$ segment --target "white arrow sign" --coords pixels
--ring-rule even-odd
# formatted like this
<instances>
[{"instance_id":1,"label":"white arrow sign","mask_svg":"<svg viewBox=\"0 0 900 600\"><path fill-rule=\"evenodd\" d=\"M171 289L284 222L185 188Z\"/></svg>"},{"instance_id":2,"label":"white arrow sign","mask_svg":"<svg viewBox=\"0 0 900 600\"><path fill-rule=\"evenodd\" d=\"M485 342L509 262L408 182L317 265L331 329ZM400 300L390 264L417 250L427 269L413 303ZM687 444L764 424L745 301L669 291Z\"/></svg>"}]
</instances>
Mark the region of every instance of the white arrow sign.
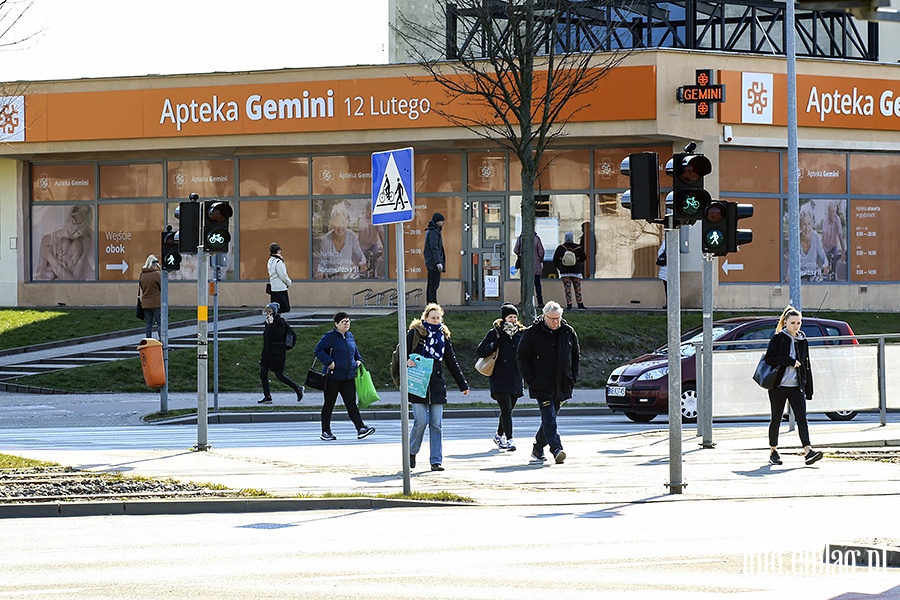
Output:
<instances>
[{"instance_id":1,"label":"white arrow sign","mask_svg":"<svg viewBox=\"0 0 900 600\"><path fill-rule=\"evenodd\" d=\"M729 264L727 258L722 262L722 268L726 275L732 270L737 271L741 271L744 269L744 265L741 263Z\"/></svg>"},{"instance_id":2,"label":"white arrow sign","mask_svg":"<svg viewBox=\"0 0 900 600\"><path fill-rule=\"evenodd\" d=\"M119 264L106 264L106 270L119 270L123 273L127 271L128 265L124 260Z\"/></svg>"}]
</instances>

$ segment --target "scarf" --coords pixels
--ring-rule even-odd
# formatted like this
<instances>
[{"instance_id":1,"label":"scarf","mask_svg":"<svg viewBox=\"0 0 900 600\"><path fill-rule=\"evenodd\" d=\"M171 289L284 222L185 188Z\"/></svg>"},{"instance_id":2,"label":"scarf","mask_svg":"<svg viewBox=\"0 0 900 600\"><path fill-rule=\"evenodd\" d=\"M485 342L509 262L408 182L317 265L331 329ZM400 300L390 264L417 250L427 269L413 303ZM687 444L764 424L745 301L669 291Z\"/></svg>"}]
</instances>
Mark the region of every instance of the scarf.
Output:
<instances>
[{"instance_id":1,"label":"scarf","mask_svg":"<svg viewBox=\"0 0 900 600\"><path fill-rule=\"evenodd\" d=\"M424 342L424 354L429 357L439 361L443 359L445 348L445 338L442 324L432 324L424 321L424 325L428 334Z\"/></svg>"},{"instance_id":2,"label":"scarf","mask_svg":"<svg viewBox=\"0 0 900 600\"><path fill-rule=\"evenodd\" d=\"M504 322L502 326L502 331L508 335L511 339L519 330L518 324L508 322Z\"/></svg>"}]
</instances>

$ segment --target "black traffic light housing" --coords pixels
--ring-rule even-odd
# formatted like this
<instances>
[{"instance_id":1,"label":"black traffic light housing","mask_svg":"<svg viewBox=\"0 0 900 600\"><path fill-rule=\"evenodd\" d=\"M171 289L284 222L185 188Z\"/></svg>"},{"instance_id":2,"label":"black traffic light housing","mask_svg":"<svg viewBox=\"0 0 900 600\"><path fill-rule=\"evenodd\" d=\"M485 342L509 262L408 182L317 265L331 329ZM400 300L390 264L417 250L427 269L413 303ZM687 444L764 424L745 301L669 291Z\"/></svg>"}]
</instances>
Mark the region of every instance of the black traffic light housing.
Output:
<instances>
[{"instance_id":1,"label":"black traffic light housing","mask_svg":"<svg viewBox=\"0 0 900 600\"><path fill-rule=\"evenodd\" d=\"M702 252L711 254L715 256L725 256L728 252L727 238L729 205L727 201L716 200L708 203L702 214Z\"/></svg>"},{"instance_id":2,"label":"black traffic light housing","mask_svg":"<svg viewBox=\"0 0 900 600\"><path fill-rule=\"evenodd\" d=\"M739 220L753 216L754 208L752 204L741 204L728 201L727 206L728 210L726 219L728 224L726 234L727 252L735 252L739 250L738 246L744 244L751 243L753 239L752 229L738 229Z\"/></svg>"},{"instance_id":3,"label":"black traffic light housing","mask_svg":"<svg viewBox=\"0 0 900 600\"><path fill-rule=\"evenodd\" d=\"M666 165L666 174L673 177L673 189L667 198L667 205L671 201L674 222L676 226L683 225L690 225L702 218L705 210L711 201L711 196L704 188L704 177L712 172L712 166L710 160L702 154L694 154L690 152L674 154L672 158ZM696 145L691 143L688 148Z\"/></svg>"},{"instance_id":4,"label":"black traffic light housing","mask_svg":"<svg viewBox=\"0 0 900 600\"><path fill-rule=\"evenodd\" d=\"M161 232L161 247L162 269L168 272L179 270L182 258L179 249L179 232L173 231L170 224L165 230Z\"/></svg>"},{"instance_id":5,"label":"black traffic light housing","mask_svg":"<svg viewBox=\"0 0 900 600\"><path fill-rule=\"evenodd\" d=\"M180 252L184 254L196 254L200 243L200 221L201 205L198 201L199 197L196 193L191 193L189 197L190 201L181 202L175 211L175 215L179 222L179 241Z\"/></svg>"},{"instance_id":6,"label":"black traffic light housing","mask_svg":"<svg viewBox=\"0 0 900 600\"><path fill-rule=\"evenodd\" d=\"M228 253L231 238L229 231L229 220L233 214L233 210L228 201L216 200L204 201L203 214L204 218L203 237L203 247L205 251L212 253Z\"/></svg>"},{"instance_id":7,"label":"black traffic light housing","mask_svg":"<svg viewBox=\"0 0 900 600\"><path fill-rule=\"evenodd\" d=\"M624 192L621 201L624 208L630 209L632 220L645 220L653 222L660 220L659 191L659 171L658 154L654 152L645 152L630 155L624 158L620 165L620 172L630 178L630 188Z\"/></svg>"}]
</instances>

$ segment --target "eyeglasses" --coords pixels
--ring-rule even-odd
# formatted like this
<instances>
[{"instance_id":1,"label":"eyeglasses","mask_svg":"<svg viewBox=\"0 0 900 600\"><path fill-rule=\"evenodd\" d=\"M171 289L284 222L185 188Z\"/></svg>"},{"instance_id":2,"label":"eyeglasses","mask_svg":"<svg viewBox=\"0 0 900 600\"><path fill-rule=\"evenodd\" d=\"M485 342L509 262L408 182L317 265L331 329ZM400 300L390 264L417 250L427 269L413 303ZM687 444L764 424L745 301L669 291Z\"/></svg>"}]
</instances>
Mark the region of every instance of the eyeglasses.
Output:
<instances>
[{"instance_id":1,"label":"eyeglasses","mask_svg":"<svg viewBox=\"0 0 900 600\"><path fill-rule=\"evenodd\" d=\"M341 324L349 324L351 321L351 319L349 318L345 318L338 322Z\"/></svg>"}]
</instances>

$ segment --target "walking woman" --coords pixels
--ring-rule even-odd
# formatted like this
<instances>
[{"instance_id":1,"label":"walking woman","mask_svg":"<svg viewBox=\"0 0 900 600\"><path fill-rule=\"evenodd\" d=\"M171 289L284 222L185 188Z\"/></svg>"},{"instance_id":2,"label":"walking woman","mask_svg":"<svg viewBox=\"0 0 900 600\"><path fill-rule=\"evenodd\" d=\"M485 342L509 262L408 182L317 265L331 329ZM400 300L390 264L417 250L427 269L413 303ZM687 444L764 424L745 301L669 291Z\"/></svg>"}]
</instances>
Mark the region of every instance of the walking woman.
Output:
<instances>
[{"instance_id":1,"label":"walking woman","mask_svg":"<svg viewBox=\"0 0 900 600\"><path fill-rule=\"evenodd\" d=\"M275 302L266 305L264 310L265 322L263 333L263 347L260 360L260 378L263 390L264 396L258 403L263 404L270 404L274 401L271 396L270 385L268 375L269 371L273 372L278 380L287 385L296 393L298 403L303 399L303 388L287 376L284 372L286 361L286 352L285 339L287 331L287 324L279 313L279 304Z\"/></svg>"},{"instance_id":2,"label":"walking woman","mask_svg":"<svg viewBox=\"0 0 900 600\"><path fill-rule=\"evenodd\" d=\"M144 311L145 325L145 338L151 338L154 320L156 322L158 338L161 315L161 268L157 257L151 254L147 258L140 274L139 281L141 305Z\"/></svg>"},{"instance_id":3,"label":"walking woman","mask_svg":"<svg viewBox=\"0 0 900 600\"><path fill-rule=\"evenodd\" d=\"M375 428L364 425L357 403L355 380L357 367L362 364L362 359L353 335L350 331L351 320L347 312L339 311L333 317L334 329L323 335L314 350L316 356L326 367L328 374L324 391L324 401L321 413L321 432L320 439L324 441L333 441L338 438L331 431L331 421L338 394L340 395L347 412L357 431L357 439L363 439L375 432Z\"/></svg>"},{"instance_id":4,"label":"walking woman","mask_svg":"<svg viewBox=\"0 0 900 600\"><path fill-rule=\"evenodd\" d=\"M523 381L516 362L516 351L525 327L518 321L518 311L513 304L502 304L501 309L501 318L494 321L493 325L475 351L479 357L485 357L496 351L497 356L492 374L489 378L491 396L498 404L501 412L497 431L493 439L500 450L515 451L516 447L513 440L513 432L512 413L517 401L523 394Z\"/></svg>"},{"instance_id":5,"label":"walking woman","mask_svg":"<svg viewBox=\"0 0 900 600\"><path fill-rule=\"evenodd\" d=\"M810 443L809 430L806 415L806 402L813 396L813 380L807 338L801 330L802 318L800 311L789 305L783 311L766 351L765 362L771 366L779 368L779 378L776 387L768 392L771 409L771 418L768 431L770 450L770 464L780 466L783 462L777 450L779 431L786 402L788 402L795 415L799 437L803 446L805 464L810 465L823 458L822 452L813 450Z\"/></svg>"},{"instance_id":6,"label":"walking woman","mask_svg":"<svg viewBox=\"0 0 900 600\"><path fill-rule=\"evenodd\" d=\"M410 394L409 400L412 405L414 416L410 437L410 466L415 467L417 454L422 444L426 425L429 429L430 462L432 471L443 471L442 460L442 418L443 406L447 401L447 389L443 374L442 363L449 369L460 391L467 396L469 392L469 387L457 361L450 339L450 331L443 323L443 310L438 303L428 303L425 308L420 319L413 320L407 333L407 347L410 354L415 353L434 360L433 369L425 396L421 397ZM408 360L407 367L416 367L414 361Z\"/></svg>"}]
</instances>

